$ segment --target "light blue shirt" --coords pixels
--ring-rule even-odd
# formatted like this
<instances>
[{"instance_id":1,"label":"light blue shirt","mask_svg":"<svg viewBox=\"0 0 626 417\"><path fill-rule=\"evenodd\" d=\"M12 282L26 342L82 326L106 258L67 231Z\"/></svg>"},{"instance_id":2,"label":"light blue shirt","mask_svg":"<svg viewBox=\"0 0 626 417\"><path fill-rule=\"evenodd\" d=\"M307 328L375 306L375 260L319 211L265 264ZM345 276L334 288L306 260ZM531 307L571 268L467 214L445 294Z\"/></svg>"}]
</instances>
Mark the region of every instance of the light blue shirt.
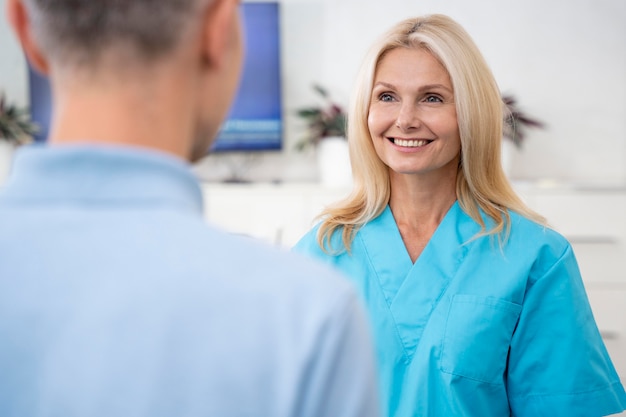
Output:
<instances>
[{"instance_id":1,"label":"light blue shirt","mask_svg":"<svg viewBox=\"0 0 626 417\"><path fill-rule=\"evenodd\" d=\"M457 202L451 208L416 262L411 263L390 208L359 230L348 253L329 255L321 251L316 242L317 227L299 242L296 249L328 262L347 274L360 289L373 324L379 365L381 401L388 416L539 417L593 417L616 413L626 408L626 395L608 355L592 315L572 249L564 237L513 213L510 240L501 250L497 239L476 236L480 226L462 210ZM331 239L335 248L342 248L340 233Z\"/></svg>"},{"instance_id":2,"label":"light blue shirt","mask_svg":"<svg viewBox=\"0 0 626 417\"><path fill-rule=\"evenodd\" d=\"M366 318L352 285L338 275L300 256L272 249L252 240L227 234L204 224L200 189L188 166L175 158L142 150L105 147L69 146L65 147L22 149L17 158L10 183L0 192L0 417L224 416L378 416L373 354Z\"/></svg>"}]
</instances>

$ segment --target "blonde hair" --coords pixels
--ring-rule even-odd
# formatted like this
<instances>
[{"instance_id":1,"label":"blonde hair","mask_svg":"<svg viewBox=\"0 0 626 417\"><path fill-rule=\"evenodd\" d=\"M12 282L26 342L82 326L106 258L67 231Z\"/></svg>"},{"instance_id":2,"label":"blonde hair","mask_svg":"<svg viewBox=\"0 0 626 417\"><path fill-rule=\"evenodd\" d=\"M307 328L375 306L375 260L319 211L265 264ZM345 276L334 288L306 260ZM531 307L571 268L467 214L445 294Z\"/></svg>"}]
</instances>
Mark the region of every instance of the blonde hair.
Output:
<instances>
[{"instance_id":1,"label":"blonde hair","mask_svg":"<svg viewBox=\"0 0 626 417\"><path fill-rule=\"evenodd\" d=\"M401 21L379 39L368 52L360 69L349 108L347 132L354 183L353 191L343 200L325 209L319 216L322 220L318 233L318 243L326 251L332 251L331 237L342 228L342 242L348 252L357 229L383 212L391 197L388 167L377 156L367 124L369 107L375 74L378 64L385 54L396 48L422 48L433 54L448 71L453 86L461 144L461 156L456 185L457 198L462 209L481 226L481 234L497 235L502 245L507 240L510 229L509 209L544 225L545 219L528 208L515 193L502 169L500 158L504 112L504 107L498 86L484 58L467 32L455 20L443 15L430 15ZM488 231L481 214L481 210L495 222Z\"/></svg>"}]
</instances>

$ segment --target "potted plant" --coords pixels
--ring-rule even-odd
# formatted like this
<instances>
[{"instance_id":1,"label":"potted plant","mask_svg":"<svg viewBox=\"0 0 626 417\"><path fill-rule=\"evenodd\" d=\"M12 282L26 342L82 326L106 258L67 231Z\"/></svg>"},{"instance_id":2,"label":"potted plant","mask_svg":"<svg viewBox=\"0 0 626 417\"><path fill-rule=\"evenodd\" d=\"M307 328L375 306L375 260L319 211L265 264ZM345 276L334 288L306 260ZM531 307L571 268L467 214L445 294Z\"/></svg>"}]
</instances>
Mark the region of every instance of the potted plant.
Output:
<instances>
[{"instance_id":1,"label":"potted plant","mask_svg":"<svg viewBox=\"0 0 626 417\"><path fill-rule=\"evenodd\" d=\"M544 123L525 114L518 106L516 98L511 95L503 95L502 97L505 107L505 122L503 128L503 133L504 139L510 140L514 144L516 148L521 149L526 135L526 130L529 128L543 128L545 127Z\"/></svg>"},{"instance_id":2,"label":"potted plant","mask_svg":"<svg viewBox=\"0 0 626 417\"><path fill-rule=\"evenodd\" d=\"M312 87L323 101L322 105L302 108L297 111L297 115L305 120L307 128L304 136L296 146L299 151L311 146L316 148L319 174L322 184L329 186L348 186L351 182L351 172L346 135L346 114L342 106L333 101L326 89L317 84Z\"/></svg>"},{"instance_id":3,"label":"potted plant","mask_svg":"<svg viewBox=\"0 0 626 417\"><path fill-rule=\"evenodd\" d=\"M16 147L30 142L33 136L37 131L37 125L31 121L29 112L27 108L23 108L8 103L4 92L0 92L0 182L3 182L9 172L13 154Z\"/></svg>"},{"instance_id":4,"label":"potted plant","mask_svg":"<svg viewBox=\"0 0 626 417\"><path fill-rule=\"evenodd\" d=\"M524 113L519 107L516 98L511 95L503 95L502 98L504 104L505 110L503 130L503 140L501 152L501 161L504 172L510 176L512 157L515 149L521 149L525 140L528 128L545 128L544 123Z\"/></svg>"},{"instance_id":5,"label":"potted plant","mask_svg":"<svg viewBox=\"0 0 626 417\"><path fill-rule=\"evenodd\" d=\"M346 114L342 106L332 100L327 90L316 83L313 87L314 91L322 98L324 105L312 106L302 108L297 111L297 115L306 121L307 131L305 135L297 145L298 150L306 149L309 146L317 146L323 139L334 137L340 137L345 139L346 129Z\"/></svg>"},{"instance_id":6,"label":"potted plant","mask_svg":"<svg viewBox=\"0 0 626 417\"><path fill-rule=\"evenodd\" d=\"M8 103L4 92L0 92L0 141L7 142L14 146L18 146L30 142L33 136L37 131L36 124L31 121L29 112L27 108L21 108L15 105Z\"/></svg>"}]
</instances>

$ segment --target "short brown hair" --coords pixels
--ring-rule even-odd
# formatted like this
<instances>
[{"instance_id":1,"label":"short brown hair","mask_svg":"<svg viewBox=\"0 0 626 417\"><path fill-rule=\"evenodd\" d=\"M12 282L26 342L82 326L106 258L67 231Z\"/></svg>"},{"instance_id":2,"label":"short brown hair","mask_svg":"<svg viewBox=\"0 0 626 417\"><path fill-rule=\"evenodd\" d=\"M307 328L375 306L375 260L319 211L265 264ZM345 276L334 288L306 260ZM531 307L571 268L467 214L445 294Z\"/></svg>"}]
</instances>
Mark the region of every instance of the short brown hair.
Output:
<instances>
[{"instance_id":1,"label":"short brown hair","mask_svg":"<svg viewBox=\"0 0 626 417\"><path fill-rule=\"evenodd\" d=\"M194 21L193 16L201 10L201 6L205 5L212 0L26 0L32 19L32 23L37 41L51 60L82 64L92 63L105 53L122 47L139 59L149 60L163 56L174 48L180 40L183 33Z\"/></svg>"}]
</instances>

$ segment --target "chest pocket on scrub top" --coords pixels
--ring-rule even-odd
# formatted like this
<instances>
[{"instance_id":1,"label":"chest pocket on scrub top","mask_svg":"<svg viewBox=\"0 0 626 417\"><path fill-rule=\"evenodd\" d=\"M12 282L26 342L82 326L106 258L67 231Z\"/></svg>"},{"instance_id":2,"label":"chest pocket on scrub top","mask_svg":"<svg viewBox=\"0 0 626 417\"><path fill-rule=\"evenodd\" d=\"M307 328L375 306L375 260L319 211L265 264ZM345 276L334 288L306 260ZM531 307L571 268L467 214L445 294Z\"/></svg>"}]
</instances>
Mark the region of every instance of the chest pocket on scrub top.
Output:
<instances>
[{"instance_id":1,"label":"chest pocket on scrub top","mask_svg":"<svg viewBox=\"0 0 626 417\"><path fill-rule=\"evenodd\" d=\"M495 298L456 294L452 300L449 311L443 340L440 364L441 371L447 373L493 384L501 384L511 340L522 306L517 304Z\"/></svg>"}]
</instances>

